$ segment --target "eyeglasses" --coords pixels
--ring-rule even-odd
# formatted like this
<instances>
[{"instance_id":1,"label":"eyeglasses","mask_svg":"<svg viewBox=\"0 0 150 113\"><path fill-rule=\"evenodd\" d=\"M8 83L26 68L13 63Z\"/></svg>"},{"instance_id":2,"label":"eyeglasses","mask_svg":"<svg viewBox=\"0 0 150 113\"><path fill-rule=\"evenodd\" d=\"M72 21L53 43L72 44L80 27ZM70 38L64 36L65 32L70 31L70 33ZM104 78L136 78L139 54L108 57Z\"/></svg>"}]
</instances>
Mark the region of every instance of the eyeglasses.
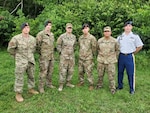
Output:
<instances>
[{"instance_id":1,"label":"eyeglasses","mask_svg":"<svg viewBox=\"0 0 150 113\"><path fill-rule=\"evenodd\" d=\"M103 31L106 32L111 32L109 31Z\"/></svg>"},{"instance_id":2,"label":"eyeglasses","mask_svg":"<svg viewBox=\"0 0 150 113\"><path fill-rule=\"evenodd\" d=\"M72 29L72 27L67 27L67 29Z\"/></svg>"}]
</instances>

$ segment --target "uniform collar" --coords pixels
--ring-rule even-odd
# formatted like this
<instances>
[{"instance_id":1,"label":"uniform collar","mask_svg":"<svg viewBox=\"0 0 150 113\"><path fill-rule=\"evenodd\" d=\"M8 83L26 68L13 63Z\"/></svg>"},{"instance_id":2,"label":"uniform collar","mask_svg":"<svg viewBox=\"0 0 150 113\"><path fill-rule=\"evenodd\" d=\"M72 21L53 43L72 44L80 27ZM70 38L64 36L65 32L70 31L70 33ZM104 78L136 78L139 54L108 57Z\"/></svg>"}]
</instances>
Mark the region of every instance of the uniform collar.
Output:
<instances>
[{"instance_id":1,"label":"uniform collar","mask_svg":"<svg viewBox=\"0 0 150 113\"><path fill-rule=\"evenodd\" d=\"M82 38L84 38L91 36L90 35L90 33L89 33L85 36L83 33Z\"/></svg>"},{"instance_id":2,"label":"uniform collar","mask_svg":"<svg viewBox=\"0 0 150 113\"><path fill-rule=\"evenodd\" d=\"M44 34L47 35L51 35L51 31L50 34L49 34L44 30L43 30Z\"/></svg>"}]
</instances>

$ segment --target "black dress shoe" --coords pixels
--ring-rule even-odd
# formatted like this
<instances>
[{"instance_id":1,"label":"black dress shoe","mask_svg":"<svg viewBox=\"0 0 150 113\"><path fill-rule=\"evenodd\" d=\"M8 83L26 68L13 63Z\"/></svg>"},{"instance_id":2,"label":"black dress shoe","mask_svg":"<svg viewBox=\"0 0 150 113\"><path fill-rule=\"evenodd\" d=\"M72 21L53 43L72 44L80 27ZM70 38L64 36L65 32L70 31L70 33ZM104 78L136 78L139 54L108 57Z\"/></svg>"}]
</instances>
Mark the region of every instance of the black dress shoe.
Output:
<instances>
[{"instance_id":1,"label":"black dress shoe","mask_svg":"<svg viewBox=\"0 0 150 113\"><path fill-rule=\"evenodd\" d=\"M122 90L124 88L116 87L116 90Z\"/></svg>"},{"instance_id":2,"label":"black dress shoe","mask_svg":"<svg viewBox=\"0 0 150 113\"><path fill-rule=\"evenodd\" d=\"M130 91L130 93L132 96L135 92L134 91Z\"/></svg>"}]
</instances>

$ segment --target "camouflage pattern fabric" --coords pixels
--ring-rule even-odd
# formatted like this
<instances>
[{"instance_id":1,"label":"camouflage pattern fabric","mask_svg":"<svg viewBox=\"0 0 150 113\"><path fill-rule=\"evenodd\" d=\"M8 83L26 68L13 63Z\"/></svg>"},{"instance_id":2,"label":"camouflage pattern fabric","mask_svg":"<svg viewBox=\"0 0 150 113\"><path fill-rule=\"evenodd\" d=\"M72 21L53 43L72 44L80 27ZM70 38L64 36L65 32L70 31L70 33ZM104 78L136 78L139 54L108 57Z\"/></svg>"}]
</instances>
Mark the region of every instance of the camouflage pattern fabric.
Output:
<instances>
[{"instance_id":1,"label":"camouflage pattern fabric","mask_svg":"<svg viewBox=\"0 0 150 113\"><path fill-rule=\"evenodd\" d=\"M98 81L97 86L102 87L103 83L103 78L105 70L106 71L108 72L108 76L110 84L110 88L112 91L115 90L115 81L114 79L116 71L115 66L116 61L117 63L117 59L119 52L119 45L116 39L112 37L109 37L109 39L107 39L104 37L103 37L99 39L98 42L98 55L97 59L98 63L97 69L98 73Z\"/></svg>"},{"instance_id":2,"label":"camouflage pattern fabric","mask_svg":"<svg viewBox=\"0 0 150 113\"><path fill-rule=\"evenodd\" d=\"M16 78L15 79L15 83L14 88L15 92L19 92L20 93L22 92L22 88L24 84L23 77L24 79L24 72L27 72L28 78L28 88L30 89L34 87L34 66L35 62L34 58L34 54L36 47L36 41L34 37L30 35L29 36L28 38L22 36L22 34L20 34L15 36L10 40L10 41L8 45L8 48L7 49L10 54L14 56L15 60L15 66L16 66L15 70L15 74Z\"/></svg>"},{"instance_id":3,"label":"camouflage pattern fabric","mask_svg":"<svg viewBox=\"0 0 150 113\"><path fill-rule=\"evenodd\" d=\"M79 80L80 82L84 82L84 73L88 74L87 75L87 78L90 84L93 85L94 83L93 84L93 79L92 72L94 64L93 61L93 57L96 53L97 42L95 37L89 33L85 38L84 35L80 36L79 41L79 67L78 65L79 69Z\"/></svg>"},{"instance_id":4,"label":"camouflage pattern fabric","mask_svg":"<svg viewBox=\"0 0 150 113\"><path fill-rule=\"evenodd\" d=\"M85 60L79 59L79 64L78 68L79 72L79 79L80 83L84 83L84 75L86 72L87 78L88 82L89 80L90 85L93 85L94 83L94 79L92 75L93 66L94 66L93 60Z\"/></svg>"},{"instance_id":5,"label":"camouflage pattern fabric","mask_svg":"<svg viewBox=\"0 0 150 113\"><path fill-rule=\"evenodd\" d=\"M54 65L54 54L53 56L54 52L54 37L53 33L47 34L44 30L42 31L37 34L36 40L37 46L37 50L40 56L39 60L40 68L39 83L39 88L43 88L45 84L45 77L46 79L46 83L48 86L52 85L52 76Z\"/></svg>"},{"instance_id":6,"label":"camouflage pattern fabric","mask_svg":"<svg viewBox=\"0 0 150 113\"><path fill-rule=\"evenodd\" d=\"M85 60L89 60L93 59L93 55L97 54L96 53L96 48L97 50L96 46L97 48L97 43L96 39L93 35L89 34L85 37L83 36L85 35L80 36L79 41L79 49L80 47L79 52L79 58Z\"/></svg>"},{"instance_id":7,"label":"camouflage pattern fabric","mask_svg":"<svg viewBox=\"0 0 150 113\"><path fill-rule=\"evenodd\" d=\"M71 34L69 35L66 33L65 33L63 34L58 38L57 43L57 49L60 54L60 59L59 70L60 68L59 72L60 71L59 75L60 77L59 82L60 84L65 82L66 79L69 83L70 82L73 75L74 69L75 59L74 54L74 50L76 43L76 39L75 35Z\"/></svg>"},{"instance_id":8,"label":"camouflage pattern fabric","mask_svg":"<svg viewBox=\"0 0 150 113\"><path fill-rule=\"evenodd\" d=\"M102 87L103 86L103 82L104 72L107 72L108 74L109 81L110 83L109 87L112 91L115 90L115 79L114 78L116 73L115 64L113 63L107 64L103 64L98 62L97 68L98 74L98 80L97 85L98 87Z\"/></svg>"},{"instance_id":9,"label":"camouflage pattern fabric","mask_svg":"<svg viewBox=\"0 0 150 113\"><path fill-rule=\"evenodd\" d=\"M112 63L116 63L117 61L118 56L119 52L119 45L116 39L112 37L109 37L111 38L107 40L103 37L98 40L98 45L97 43L98 47L98 54L97 61L101 63L107 64Z\"/></svg>"}]
</instances>

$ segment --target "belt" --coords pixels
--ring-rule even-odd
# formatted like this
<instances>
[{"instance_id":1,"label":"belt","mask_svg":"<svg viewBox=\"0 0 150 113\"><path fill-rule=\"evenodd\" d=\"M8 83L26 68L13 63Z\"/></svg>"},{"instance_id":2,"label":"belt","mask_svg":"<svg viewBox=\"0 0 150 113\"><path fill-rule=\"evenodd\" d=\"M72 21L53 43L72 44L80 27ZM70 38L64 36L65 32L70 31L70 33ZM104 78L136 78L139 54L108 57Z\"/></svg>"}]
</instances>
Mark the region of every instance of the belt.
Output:
<instances>
[{"instance_id":1,"label":"belt","mask_svg":"<svg viewBox=\"0 0 150 113\"><path fill-rule=\"evenodd\" d=\"M128 55L131 55L133 53L119 53L126 56Z\"/></svg>"}]
</instances>

